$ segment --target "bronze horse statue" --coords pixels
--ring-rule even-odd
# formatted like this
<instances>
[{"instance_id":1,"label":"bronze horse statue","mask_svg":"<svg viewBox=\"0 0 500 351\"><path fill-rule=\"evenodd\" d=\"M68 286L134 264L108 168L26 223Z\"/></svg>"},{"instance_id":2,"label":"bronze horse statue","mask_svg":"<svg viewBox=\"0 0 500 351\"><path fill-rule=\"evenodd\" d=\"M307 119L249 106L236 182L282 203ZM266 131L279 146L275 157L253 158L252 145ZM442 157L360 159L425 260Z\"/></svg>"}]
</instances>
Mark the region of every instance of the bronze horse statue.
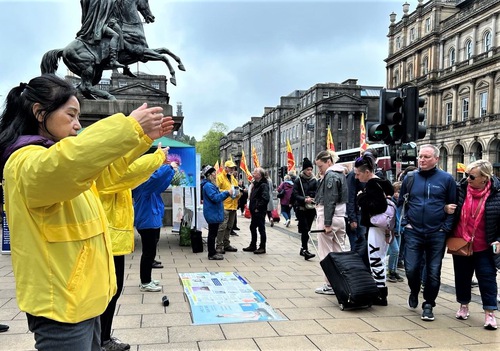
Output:
<instances>
[{"instance_id":1,"label":"bronze horse statue","mask_svg":"<svg viewBox=\"0 0 500 351\"><path fill-rule=\"evenodd\" d=\"M134 76L127 66L136 62L163 61L169 69L171 84L176 85L175 71L165 55L172 57L178 64L178 70L185 71L180 58L166 48L152 49L148 47L140 14L142 15L146 23L152 23L155 19L150 9L148 0L116 0L112 16L121 29L123 45L118 51L118 62L125 66L123 73L130 76ZM91 99L98 97L114 101L115 97L107 92L93 87L101 80L103 71L113 69L110 65L110 61L105 49L107 39L103 38L101 43L95 44L89 44L77 38L64 48L52 50L45 53L41 62L41 73L55 73L58 68L58 62L61 57L69 70L81 77L81 83L78 87L84 97Z\"/></svg>"}]
</instances>

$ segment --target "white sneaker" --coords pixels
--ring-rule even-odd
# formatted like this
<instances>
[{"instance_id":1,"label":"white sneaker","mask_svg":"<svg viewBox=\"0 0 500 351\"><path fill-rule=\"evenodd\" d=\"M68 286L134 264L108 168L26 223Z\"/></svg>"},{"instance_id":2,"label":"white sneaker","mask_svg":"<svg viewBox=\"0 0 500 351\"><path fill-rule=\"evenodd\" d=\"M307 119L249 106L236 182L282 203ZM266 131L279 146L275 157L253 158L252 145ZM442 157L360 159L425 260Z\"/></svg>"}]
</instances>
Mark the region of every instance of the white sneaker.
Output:
<instances>
[{"instance_id":1,"label":"white sneaker","mask_svg":"<svg viewBox=\"0 0 500 351\"><path fill-rule=\"evenodd\" d=\"M315 288L315 293L320 294L331 295L335 295L335 293L333 289L330 285L326 284L323 285L323 286L316 289Z\"/></svg>"},{"instance_id":2,"label":"white sneaker","mask_svg":"<svg viewBox=\"0 0 500 351\"><path fill-rule=\"evenodd\" d=\"M145 292L158 292L162 290L162 288L161 287L156 285L152 282L151 282L147 284L140 284L140 291Z\"/></svg>"},{"instance_id":3,"label":"white sneaker","mask_svg":"<svg viewBox=\"0 0 500 351\"><path fill-rule=\"evenodd\" d=\"M290 223L290 219L288 219L287 221L286 219L285 226L288 227L289 227Z\"/></svg>"},{"instance_id":4,"label":"white sneaker","mask_svg":"<svg viewBox=\"0 0 500 351\"><path fill-rule=\"evenodd\" d=\"M159 286L160 286L160 281L158 280L154 280L154 279L151 281L154 285Z\"/></svg>"}]
</instances>

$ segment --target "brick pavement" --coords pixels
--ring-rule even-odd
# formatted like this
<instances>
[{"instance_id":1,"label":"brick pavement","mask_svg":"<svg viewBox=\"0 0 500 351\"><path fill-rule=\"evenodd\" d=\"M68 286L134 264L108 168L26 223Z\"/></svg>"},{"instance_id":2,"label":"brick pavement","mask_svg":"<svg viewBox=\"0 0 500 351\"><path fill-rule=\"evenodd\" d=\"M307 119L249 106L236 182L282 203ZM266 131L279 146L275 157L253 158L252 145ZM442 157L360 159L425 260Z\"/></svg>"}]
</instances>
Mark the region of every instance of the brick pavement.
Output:
<instances>
[{"instance_id":1,"label":"brick pavement","mask_svg":"<svg viewBox=\"0 0 500 351\"><path fill-rule=\"evenodd\" d=\"M435 322L425 322L420 319L421 309L412 310L407 307L408 288L406 283L389 283L389 307L375 306L362 310L340 311L335 297L315 294L314 289L323 283L322 273L317 257L307 262L299 254L300 244L295 221L286 229L282 222L271 228L267 226L268 240L267 255L257 255L241 251L249 242L248 220L238 215L239 237L231 236L232 244L240 250L235 253L226 253L224 261L208 261L206 252L193 254L190 247L179 247L179 236L170 233L170 228L165 228L160 239L158 259L163 262L164 268L153 270L153 278L161 280L163 291L159 293L143 293L139 291L140 239L136 236L137 252L126 257L126 276L124 292L118 303L113 335L131 344L131 350L138 351L169 350L414 350L487 350L500 349L500 332L485 331L482 326L484 320L477 289L473 289L474 297L470 307L471 315L467 321L459 321L454 318L457 307L454 296L452 260L448 254L444 258L441 289L434 312L436 317ZM271 306L289 320L284 321L193 326L190 314L190 307L184 295L178 276L178 272L199 272L204 271L236 271L248 280L253 288L263 294ZM10 325L10 331L0 334L0 350L33 350L33 336L28 332L25 314L18 310L15 300L14 280L9 255L1 255L0 260L0 322ZM168 295L170 303L169 307L162 307L161 300L162 295Z\"/></svg>"}]
</instances>

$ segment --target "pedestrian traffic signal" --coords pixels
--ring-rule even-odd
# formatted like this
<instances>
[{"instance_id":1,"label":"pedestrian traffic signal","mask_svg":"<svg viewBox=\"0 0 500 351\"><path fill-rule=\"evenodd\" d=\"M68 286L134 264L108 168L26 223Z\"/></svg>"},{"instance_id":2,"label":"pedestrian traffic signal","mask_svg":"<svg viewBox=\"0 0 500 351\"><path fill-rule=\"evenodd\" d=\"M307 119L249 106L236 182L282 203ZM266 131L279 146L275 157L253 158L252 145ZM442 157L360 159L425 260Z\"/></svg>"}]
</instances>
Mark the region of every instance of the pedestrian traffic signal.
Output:
<instances>
[{"instance_id":1,"label":"pedestrian traffic signal","mask_svg":"<svg viewBox=\"0 0 500 351\"><path fill-rule=\"evenodd\" d=\"M287 166L282 166L278 168L278 175L281 179L285 179L284 178L287 174Z\"/></svg>"},{"instance_id":2,"label":"pedestrian traffic signal","mask_svg":"<svg viewBox=\"0 0 500 351\"><path fill-rule=\"evenodd\" d=\"M368 137L368 141L382 141L387 144L393 144L396 142L400 141L403 135L403 128L401 124L403 116L402 109L403 101L401 95L401 90L391 90L383 89L380 91L379 106L379 122L374 124L367 123Z\"/></svg>"},{"instance_id":3,"label":"pedestrian traffic signal","mask_svg":"<svg viewBox=\"0 0 500 351\"><path fill-rule=\"evenodd\" d=\"M407 87L404 92L403 121L403 136L402 141L405 143L413 142L425 137L426 133L426 127L419 124L419 123L424 121L425 115L419 109L425 105L425 99L419 97L418 87Z\"/></svg>"}]
</instances>

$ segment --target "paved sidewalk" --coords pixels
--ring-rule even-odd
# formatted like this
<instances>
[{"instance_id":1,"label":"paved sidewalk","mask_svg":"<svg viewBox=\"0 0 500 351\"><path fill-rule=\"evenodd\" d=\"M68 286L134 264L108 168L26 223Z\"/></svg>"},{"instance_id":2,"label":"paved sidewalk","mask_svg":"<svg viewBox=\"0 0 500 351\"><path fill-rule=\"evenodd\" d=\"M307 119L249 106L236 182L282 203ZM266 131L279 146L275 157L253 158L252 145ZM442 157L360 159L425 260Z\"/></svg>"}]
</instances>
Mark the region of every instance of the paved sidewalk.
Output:
<instances>
[{"instance_id":1,"label":"paved sidewalk","mask_svg":"<svg viewBox=\"0 0 500 351\"><path fill-rule=\"evenodd\" d=\"M427 323L420 319L421 309L412 310L407 307L408 288L406 283L389 283L389 307L374 306L363 310L340 311L335 296L315 295L314 290L324 282L317 257L307 262L299 255L300 241L297 233L297 222L293 221L289 228L284 228L283 221L272 228L267 225L268 240L267 255L257 255L241 251L250 241L249 220L238 215L239 236L231 236L231 244L239 249L238 253L226 253L224 261L208 261L206 252L193 254L190 247L179 247L179 236L170 233L170 228L165 228L160 239L158 260L163 261L164 269L153 269L153 277L162 281L163 293L143 293L139 291L140 239L136 237L136 252L126 257L126 276L124 293L118 302L113 335L130 344L132 350L148 351L157 350L411 350L496 350L500 349L500 331L487 331L482 328L484 320L477 287L472 289L474 294L470 318L464 322L455 319L457 304L454 297L452 260L450 255L446 255L443 263L442 286L434 312L437 320ZM253 288L263 294L271 306L289 320L283 321L193 326L189 304L184 296L178 272L236 271L248 280ZM28 330L25 314L18 310L15 300L15 287L9 255L1 255L0 260L0 322L10 325L10 331L0 334L0 350L33 350L35 340ZM169 296L170 305L164 308L160 302L163 295Z\"/></svg>"}]
</instances>

